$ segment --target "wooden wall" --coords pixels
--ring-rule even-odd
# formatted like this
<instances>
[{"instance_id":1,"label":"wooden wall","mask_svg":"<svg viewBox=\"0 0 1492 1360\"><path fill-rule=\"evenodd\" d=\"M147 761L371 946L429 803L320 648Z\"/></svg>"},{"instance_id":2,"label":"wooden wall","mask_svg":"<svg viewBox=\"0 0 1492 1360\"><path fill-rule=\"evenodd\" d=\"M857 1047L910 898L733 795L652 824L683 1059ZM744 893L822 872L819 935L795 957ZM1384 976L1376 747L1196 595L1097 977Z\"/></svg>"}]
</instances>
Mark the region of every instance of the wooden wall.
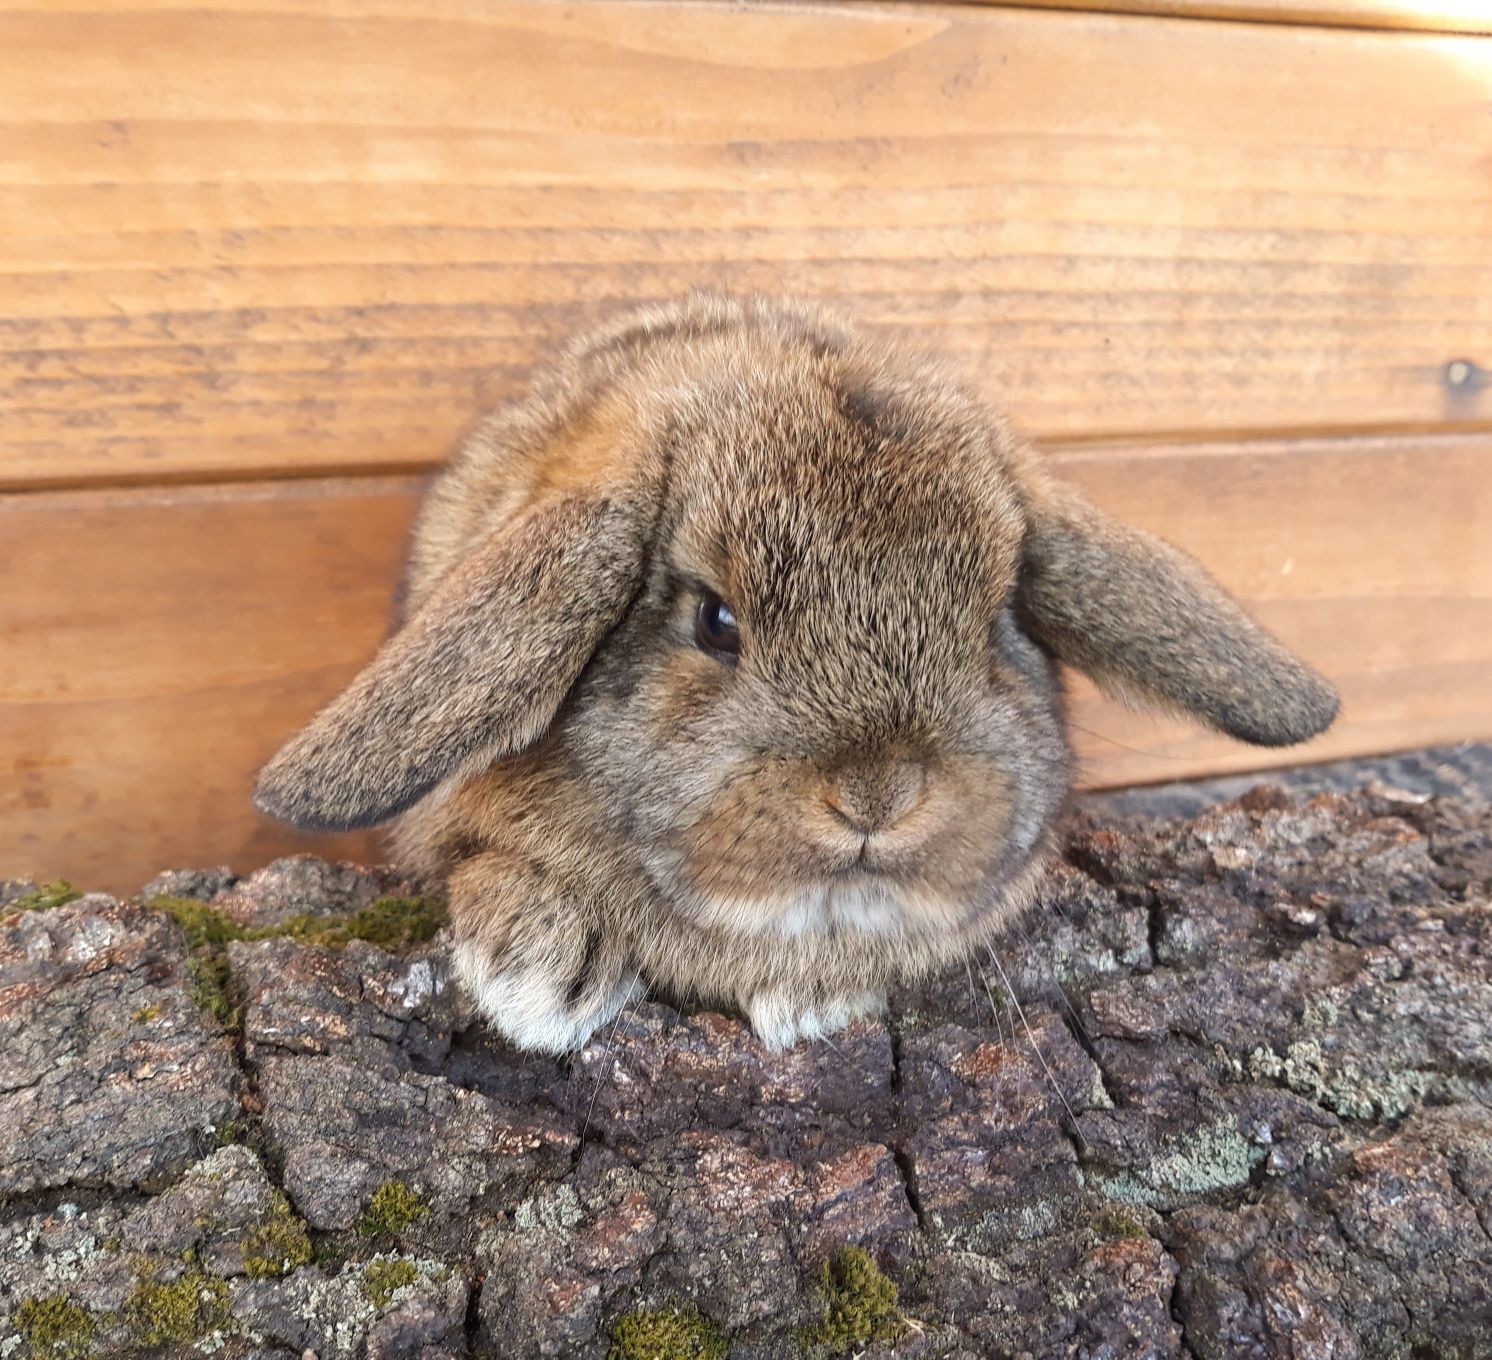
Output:
<instances>
[{"instance_id":1,"label":"wooden wall","mask_svg":"<svg viewBox=\"0 0 1492 1360\"><path fill-rule=\"evenodd\" d=\"M28 872L127 889L162 866L226 861L245 869L294 845L367 853L365 840L306 841L257 817L247 799L256 767L376 646L420 479L479 406L510 396L556 340L616 308L704 283L838 298L874 325L944 347L1103 505L1198 552L1262 617L1341 684L1347 706L1338 727L1293 760L1492 735L1492 48L1485 5L1464 0L1133 1L1086 13L1081 5L556 3L533 0L136 1L128 6L0 0L0 748L0 874ZM1107 784L1252 768L1283 758L1109 706L1081 687L1076 722L1088 783Z\"/></svg>"}]
</instances>

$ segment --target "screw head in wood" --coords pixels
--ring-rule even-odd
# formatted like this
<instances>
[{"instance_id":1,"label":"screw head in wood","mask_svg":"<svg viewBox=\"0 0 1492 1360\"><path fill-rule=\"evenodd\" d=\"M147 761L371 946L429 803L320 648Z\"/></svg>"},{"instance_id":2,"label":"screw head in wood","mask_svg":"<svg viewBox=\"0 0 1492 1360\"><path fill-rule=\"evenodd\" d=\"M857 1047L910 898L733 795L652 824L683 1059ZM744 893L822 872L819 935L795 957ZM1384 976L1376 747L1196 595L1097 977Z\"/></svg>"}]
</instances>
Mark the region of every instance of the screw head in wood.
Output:
<instances>
[{"instance_id":1,"label":"screw head in wood","mask_svg":"<svg viewBox=\"0 0 1492 1360\"><path fill-rule=\"evenodd\" d=\"M1444 374L1446 385L1452 388L1462 388L1470 385L1478 375L1478 366L1470 360L1456 359L1446 363Z\"/></svg>"}]
</instances>

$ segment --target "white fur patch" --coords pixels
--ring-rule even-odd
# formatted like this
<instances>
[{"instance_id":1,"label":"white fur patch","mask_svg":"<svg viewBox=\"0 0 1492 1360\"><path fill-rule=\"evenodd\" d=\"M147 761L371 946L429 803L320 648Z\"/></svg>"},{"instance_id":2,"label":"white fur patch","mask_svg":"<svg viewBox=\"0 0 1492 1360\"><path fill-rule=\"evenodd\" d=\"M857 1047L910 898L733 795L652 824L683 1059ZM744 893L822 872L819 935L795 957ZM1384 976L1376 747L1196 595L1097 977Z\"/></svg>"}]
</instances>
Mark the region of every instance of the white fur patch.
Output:
<instances>
[{"instance_id":1,"label":"white fur patch","mask_svg":"<svg viewBox=\"0 0 1492 1360\"><path fill-rule=\"evenodd\" d=\"M642 996L643 988L637 973L624 974L601 1002L593 1007L568 1008L561 990L541 970L503 968L483 950L469 942L458 945L453 954L454 971L490 1025L521 1050L559 1054L577 1051L599 1027L611 1021L624 1006Z\"/></svg>"},{"instance_id":2,"label":"white fur patch","mask_svg":"<svg viewBox=\"0 0 1492 1360\"><path fill-rule=\"evenodd\" d=\"M765 1047L776 1050L789 1047L802 1040L818 1039L842 1029L855 1020L881 1012L886 1006L885 994L874 991L865 991L834 999L817 1007L804 1008L787 993L774 991L757 992L748 1000L745 1008L753 1029Z\"/></svg>"},{"instance_id":3,"label":"white fur patch","mask_svg":"<svg viewBox=\"0 0 1492 1360\"><path fill-rule=\"evenodd\" d=\"M896 934L921 917L916 910L911 910L895 886L868 878L820 884L778 897L755 899L716 897L695 905L691 912L702 925L750 936L773 935L791 939L832 930L850 930L873 935Z\"/></svg>"}]
</instances>

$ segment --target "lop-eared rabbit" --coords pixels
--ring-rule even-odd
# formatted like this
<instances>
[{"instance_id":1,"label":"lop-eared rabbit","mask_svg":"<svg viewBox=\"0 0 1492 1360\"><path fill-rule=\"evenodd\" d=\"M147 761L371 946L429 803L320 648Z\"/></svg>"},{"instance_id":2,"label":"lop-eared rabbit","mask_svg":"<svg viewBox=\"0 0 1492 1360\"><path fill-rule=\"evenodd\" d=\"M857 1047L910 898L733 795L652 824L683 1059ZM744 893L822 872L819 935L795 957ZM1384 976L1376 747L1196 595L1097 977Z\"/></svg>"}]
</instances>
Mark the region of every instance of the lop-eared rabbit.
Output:
<instances>
[{"instance_id":1,"label":"lop-eared rabbit","mask_svg":"<svg viewBox=\"0 0 1492 1360\"><path fill-rule=\"evenodd\" d=\"M571 1051L642 991L741 1009L769 1046L827 1033L881 1006L888 985L964 956L998 937L1033 897L1071 781L1057 662L1126 698L1177 711L1249 743L1297 743L1328 727L1338 709L1334 690L1260 627L1191 559L1155 538L1114 523L1044 474L1023 440L940 368L806 306L778 300L698 296L633 314L573 345L524 399L477 424L431 489L413 534L404 623L359 676L270 762L257 785L259 806L304 828L353 828L397 818L396 853L448 886L459 975L493 1026L524 1049Z\"/></svg>"}]
</instances>

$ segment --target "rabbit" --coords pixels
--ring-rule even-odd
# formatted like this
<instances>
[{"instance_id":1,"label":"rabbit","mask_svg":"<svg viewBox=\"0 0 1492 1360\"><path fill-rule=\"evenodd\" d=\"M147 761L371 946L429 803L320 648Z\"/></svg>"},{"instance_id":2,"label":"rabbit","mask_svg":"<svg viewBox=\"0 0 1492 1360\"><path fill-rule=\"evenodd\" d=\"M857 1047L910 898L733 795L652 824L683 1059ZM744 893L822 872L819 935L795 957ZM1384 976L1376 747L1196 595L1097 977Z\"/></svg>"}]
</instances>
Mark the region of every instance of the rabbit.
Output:
<instances>
[{"instance_id":1,"label":"rabbit","mask_svg":"<svg viewBox=\"0 0 1492 1360\"><path fill-rule=\"evenodd\" d=\"M572 345L528 397L475 424L429 491L411 537L404 621L362 673L266 765L255 788L258 807L303 828L348 829L398 818L395 852L410 868L446 883L456 972L487 1021L519 1048L558 1055L578 1048L643 992L738 1010L771 1049L827 1034L884 1007L887 990L993 942L1036 894L1072 780L1057 663L1073 666L1118 695L1179 711L1246 742L1278 747L1322 732L1339 708L1335 690L1255 623L1193 560L1154 537L1116 524L1044 474L1024 441L931 359L903 352L814 307L792 301L702 294L633 313Z\"/></svg>"}]
</instances>

